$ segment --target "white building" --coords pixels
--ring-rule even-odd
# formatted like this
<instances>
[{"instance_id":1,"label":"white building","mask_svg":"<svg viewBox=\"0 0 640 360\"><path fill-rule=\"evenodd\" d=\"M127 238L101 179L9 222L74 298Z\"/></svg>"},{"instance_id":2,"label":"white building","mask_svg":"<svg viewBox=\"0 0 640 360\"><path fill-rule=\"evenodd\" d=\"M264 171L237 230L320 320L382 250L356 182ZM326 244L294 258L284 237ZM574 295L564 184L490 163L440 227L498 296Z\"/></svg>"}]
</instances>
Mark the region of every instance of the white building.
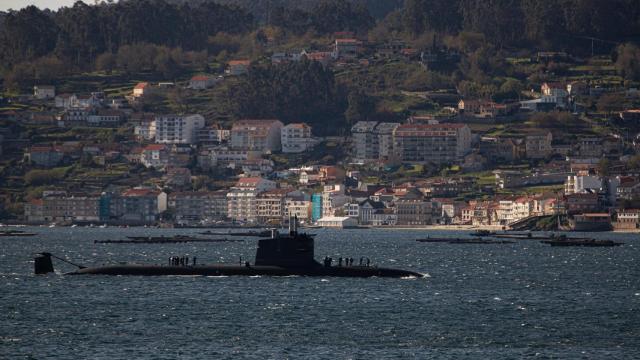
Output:
<instances>
[{"instance_id":1,"label":"white building","mask_svg":"<svg viewBox=\"0 0 640 360\"><path fill-rule=\"evenodd\" d=\"M463 158L471 149L471 132L468 126L463 124L446 123L448 124L406 124L396 127L393 133L394 139L394 152L400 161L411 163L433 163L438 164L460 162Z\"/></svg>"},{"instance_id":2,"label":"white building","mask_svg":"<svg viewBox=\"0 0 640 360\"><path fill-rule=\"evenodd\" d=\"M284 218L287 219L294 216L297 216L298 220L303 223L308 223L310 218L311 208L311 202L307 195L307 197L288 197L285 199L284 212Z\"/></svg>"},{"instance_id":3,"label":"white building","mask_svg":"<svg viewBox=\"0 0 640 360\"><path fill-rule=\"evenodd\" d=\"M332 216L328 217L324 217L318 220L317 221L317 225L324 227L337 228L354 228L358 226L357 219L349 217L337 217Z\"/></svg>"},{"instance_id":4,"label":"white building","mask_svg":"<svg viewBox=\"0 0 640 360\"><path fill-rule=\"evenodd\" d=\"M51 99L55 97L55 87L50 85L38 85L34 86L34 97L37 99L42 100L47 99Z\"/></svg>"},{"instance_id":5,"label":"white building","mask_svg":"<svg viewBox=\"0 0 640 360\"><path fill-rule=\"evenodd\" d=\"M276 189L276 183L272 181L257 177L251 178L243 178L239 179L235 186L227 193L228 207L228 217L235 221L254 223L258 221L257 204L256 200L257 195L265 191Z\"/></svg>"},{"instance_id":6,"label":"white building","mask_svg":"<svg viewBox=\"0 0 640 360\"><path fill-rule=\"evenodd\" d=\"M397 123L380 123L369 121L361 121L352 126L353 150L354 159L358 161L373 160L387 160L393 153L393 132L401 124Z\"/></svg>"},{"instance_id":7,"label":"white building","mask_svg":"<svg viewBox=\"0 0 640 360\"><path fill-rule=\"evenodd\" d=\"M345 194L343 185L336 184L334 185L325 185L322 195L322 217L329 217L334 216L337 209L343 208L344 204L348 202L349 198Z\"/></svg>"},{"instance_id":8,"label":"white building","mask_svg":"<svg viewBox=\"0 0 640 360\"><path fill-rule=\"evenodd\" d=\"M180 115L168 115L156 116L155 120L156 124L156 132L155 137L157 143L180 144L193 144L197 142L197 131L205 127L205 120L203 116L195 114L186 116Z\"/></svg>"},{"instance_id":9,"label":"white building","mask_svg":"<svg viewBox=\"0 0 640 360\"><path fill-rule=\"evenodd\" d=\"M142 121L134 127L134 133L136 137L140 140L145 140L149 141L151 140L155 140L156 136L156 121L155 120L151 121Z\"/></svg>"},{"instance_id":10,"label":"white building","mask_svg":"<svg viewBox=\"0 0 640 360\"><path fill-rule=\"evenodd\" d=\"M281 130L281 144L283 153L301 153L315 146L317 142L312 137L311 127L304 123L294 123L284 126Z\"/></svg>"},{"instance_id":11,"label":"white building","mask_svg":"<svg viewBox=\"0 0 640 360\"><path fill-rule=\"evenodd\" d=\"M140 156L140 162L146 167L151 167L160 168L164 167L168 165L169 157L169 150L166 145L162 144L150 144L144 148Z\"/></svg>"},{"instance_id":12,"label":"white building","mask_svg":"<svg viewBox=\"0 0 640 360\"><path fill-rule=\"evenodd\" d=\"M233 149L251 150L255 151L268 152L279 151L281 148L281 131L283 124L278 120L273 119L269 120L241 120L234 123L230 133L230 144Z\"/></svg>"}]
</instances>

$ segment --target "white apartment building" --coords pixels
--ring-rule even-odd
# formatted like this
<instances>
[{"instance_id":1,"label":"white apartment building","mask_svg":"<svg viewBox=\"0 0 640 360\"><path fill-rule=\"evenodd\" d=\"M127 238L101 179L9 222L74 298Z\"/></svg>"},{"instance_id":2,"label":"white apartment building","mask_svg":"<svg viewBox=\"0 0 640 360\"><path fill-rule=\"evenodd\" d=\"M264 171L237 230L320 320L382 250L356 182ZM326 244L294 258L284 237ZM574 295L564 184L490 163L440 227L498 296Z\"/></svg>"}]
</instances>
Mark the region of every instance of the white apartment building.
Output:
<instances>
[{"instance_id":1,"label":"white apartment building","mask_svg":"<svg viewBox=\"0 0 640 360\"><path fill-rule=\"evenodd\" d=\"M194 144L197 140L197 131L205 127L205 120L203 116L195 114L197 115L189 115L185 116L181 115L168 115L156 116L155 120L156 126L156 131L155 138L157 143L178 144Z\"/></svg>"},{"instance_id":2,"label":"white apartment building","mask_svg":"<svg viewBox=\"0 0 640 360\"><path fill-rule=\"evenodd\" d=\"M322 195L322 217L330 217L334 216L336 210L341 208L348 202L349 198L345 194L344 190L344 186L339 184L333 185L325 185Z\"/></svg>"},{"instance_id":3,"label":"white apartment building","mask_svg":"<svg viewBox=\"0 0 640 360\"><path fill-rule=\"evenodd\" d=\"M248 178L240 178L227 194L228 206L228 217L235 221L254 223L258 221L257 204L256 199L259 194L265 191L276 189L276 183L272 181L257 177L252 177Z\"/></svg>"},{"instance_id":4,"label":"white apartment building","mask_svg":"<svg viewBox=\"0 0 640 360\"><path fill-rule=\"evenodd\" d=\"M312 137L311 127L304 123L294 123L284 126L281 130L281 144L283 153L301 153L315 146L317 142Z\"/></svg>"},{"instance_id":5,"label":"white apartment building","mask_svg":"<svg viewBox=\"0 0 640 360\"><path fill-rule=\"evenodd\" d=\"M230 144L233 149L240 150L249 150L267 152L279 151L281 148L281 131L283 124L278 120L241 120L234 123L230 133Z\"/></svg>"},{"instance_id":6,"label":"white apartment building","mask_svg":"<svg viewBox=\"0 0 640 360\"><path fill-rule=\"evenodd\" d=\"M359 161L372 160L381 160L388 159L393 153L393 132L401 124L397 123L380 123L369 121L361 121L352 126L353 151L354 159Z\"/></svg>"},{"instance_id":7,"label":"white apartment building","mask_svg":"<svg viewBox=\"0 0 640 360\"><path fill-rule=\"evenodd\" d=\"M458 162L471 150L471 132L468 126L464 124L448 124L406 124L396 127L393 133L394 139L394 151L397 157L403 162L416 163L433 163L437 164Z\"/></svg>"},{"instance_id":8,"label":"white apartment building","mask_svg":"<svg viewBox=\"0 0 640 360\"><path fill-rule=\"evenodd\" d=\"M284 215L284 219L288 219L291 217L297 216L298 220L303 223L307 223L310 222L311 202L310 200L303 197L287 197L285 200Z\"/></svg>"}]
</instances>

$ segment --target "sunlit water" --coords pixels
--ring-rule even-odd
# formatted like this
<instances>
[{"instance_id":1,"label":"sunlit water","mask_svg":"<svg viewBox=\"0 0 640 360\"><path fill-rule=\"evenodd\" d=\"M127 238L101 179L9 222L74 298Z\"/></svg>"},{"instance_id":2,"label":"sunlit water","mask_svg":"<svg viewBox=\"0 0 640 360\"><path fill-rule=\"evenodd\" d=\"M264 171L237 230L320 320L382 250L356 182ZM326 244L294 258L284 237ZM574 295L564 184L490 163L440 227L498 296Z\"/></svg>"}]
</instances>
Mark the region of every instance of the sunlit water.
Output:
<instances>
[{"instance_id":1,"label":"sunlit water","mask_svg":"<svg viewBox=\"0 0 640 360\"><path fill-rule=\"evenodd\" d=\"M105 276L69 277L60 274L74 268L56 261L56 275L33 276L32 252L48 251L89 266L124 261L143 263L166 263L169 256L197 256L199 262L238 262L240 258L253 260L256 243L255 237L240 243L217 243L145 245L93 244L94 240L123 238L127 235L196 234L198 230L46 228L26 228L41 233L36 238L0 238L0 359L228 359L377 359L420 358L471 359L524 358L628 359L640 357L640 239L638 235L597 234L593 236L624 241L626 245L614 248L553 248L533 240L504 245L473 245L418 243L413 240L427 235L426 231L372 230L316 230L316 259L329 255L335 258L369 256L374 264L419 271L431 275L422 279L355 279L292 277L111 277ZM428 232L432 236L465 236L462 232Z\"/></svg>"}]
</instances>

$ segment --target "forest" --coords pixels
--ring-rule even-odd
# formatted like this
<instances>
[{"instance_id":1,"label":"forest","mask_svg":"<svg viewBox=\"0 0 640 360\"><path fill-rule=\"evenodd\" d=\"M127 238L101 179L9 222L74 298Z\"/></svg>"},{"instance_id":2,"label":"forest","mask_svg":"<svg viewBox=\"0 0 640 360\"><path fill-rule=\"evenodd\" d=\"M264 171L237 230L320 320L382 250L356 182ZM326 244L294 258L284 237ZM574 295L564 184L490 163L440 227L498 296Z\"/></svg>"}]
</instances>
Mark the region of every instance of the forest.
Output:
<instances>
[{"instance_id":1,"label":"forest","mask_svg":"<svg viewBox=\"0 0 640 360\"><path fill-rule=\"evenodd\" d=\"M400 116L396 106L385 101L401 90L416 91L454 89L462 96L500 101L517 99L524 87L542 83L550 73L559 75L568 70L561 64L536 64L524 69L506 61L508 57L528 57L540 50L565 51L575 56L610 55L620 76L629 81L640 81L640 49L637 45L640 35L640 8L635 0L410 0L401 1L351 0L291 1L287 0L120 0L90 6L81 2L54 12L32 6L0 15L0 75L4 89L15 92L24 91L36 82L59 84L73 74L116 74L122 78L183 80L195 73L220 73L227 60L249 57L253 62L248 75L224 85L225 89L209 101L213 104L227 103L232 117L273 117L286 121L307 121L320 133L333 131L361 119L394 119ZM267 57L273 52L289 49L326 50L336 32L349 31L373 45L399 39L417 49L447 48L461 57L447 69L425 69L415 63L351 73L346 77L315 62L305 61L278 66L271 65Z\"/></svg>"},{"instance_id":2,"label":"forest","mask_svg":"<svg viewBox=\"0 0 640 360\"><path fill-rule=\"evenodd\" d=\"M297 34L314 33L319 35L348 30L363 34L376 29L378 36L415 38L425 33L454 34L465 32L482 34L492 44L498 47L528 48L533 45L544 48L560 48L587 51L592 40L597 41L601 48L614 48L616 44L628 40L636 40L640 33L640 7L635 0L548 0L543 2L536 0L406 0L404 6L393 11L397 3L393 1L388 9L373 1L356 1L322 0L307 6L291 6L297 2L281 0L269 3L267 15L261 21ZM141 0L128 0L92 6L77 2L73 7L63 8L57 12L43 11L33 6L3 14L0 24L0 60L5 72L21 62L52 55L79 68L92 65L100 54L117 52L121 46L139 43L146 43L187 50L206 50L208 38L221 32L233 34L253 32L262 25L252 14L258 9L265 9L265 1L250 2L237 0L225 0L223 5L213 1ZM377 15L386 14L384 18L378 20L370 14L370 9L377 10Z\"/></svg>"}]
</instances>

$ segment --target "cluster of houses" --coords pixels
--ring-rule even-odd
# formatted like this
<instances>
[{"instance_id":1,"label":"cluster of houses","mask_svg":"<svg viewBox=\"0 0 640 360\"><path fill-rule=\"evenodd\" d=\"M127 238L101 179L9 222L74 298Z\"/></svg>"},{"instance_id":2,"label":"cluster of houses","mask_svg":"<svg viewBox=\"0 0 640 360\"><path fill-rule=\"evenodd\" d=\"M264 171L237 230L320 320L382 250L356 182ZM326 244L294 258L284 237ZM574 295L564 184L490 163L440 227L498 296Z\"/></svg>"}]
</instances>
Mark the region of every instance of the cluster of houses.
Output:
<instances>
[{"instance_id":1,"label":"cluster of houses","mask_svg":"<svg viewBox=\"0 0 640 360\"><path fill-rule=\"evenodd\" d=\"M632 176L605 177L583 172L566 176L564 193L554 192L523 196L496 195L489 200L460 200L460 195L474 191L477 187L474 178L445 178L426 181L410 182L394 186L366 183L357 171L342 171L334 166L324 166L313 169L290 169L299 175L300 183L296 187L285 181L271 180L261 177L241 177L231 188L214 191L173 191L168 194L156 188L132 187L116 193L87 194L45 191L41 199L33 200L25 205L24 220L29 223L102 223L136 225L156 224L170 214L174 224L181 226L204 226L216 224L258 224L268 226L284 225L291 216L297 216L300 222L328 227L389 226L407 227L440 224L444 225L455 224L508 226L531 217L551 215L601 217L622 229L637 228L640 224L640 211L619 206L625 200L637 199L640 195L640 179ZM320 175L312 184L303 179L303 175L315 171Z\"/></svg>"}]
</instances>

